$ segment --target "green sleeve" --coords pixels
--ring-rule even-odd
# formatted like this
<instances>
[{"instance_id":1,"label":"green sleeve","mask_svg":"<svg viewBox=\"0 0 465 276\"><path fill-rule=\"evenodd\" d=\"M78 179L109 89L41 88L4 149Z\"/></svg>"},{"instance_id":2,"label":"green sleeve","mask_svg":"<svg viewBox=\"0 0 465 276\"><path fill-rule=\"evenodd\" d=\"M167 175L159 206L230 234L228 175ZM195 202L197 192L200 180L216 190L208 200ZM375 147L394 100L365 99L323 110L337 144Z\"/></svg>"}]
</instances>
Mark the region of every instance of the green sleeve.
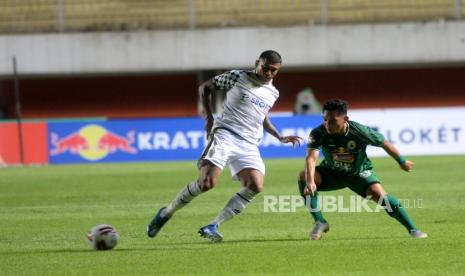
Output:
<instances>
[{"instance_id":1,"label":"green sleeve","mask_svg":"<svg viewBox=\"0 0 465 276\"><path fill-rule=\"evenodd\" d=\"M384 135L367 126L354 122L353 121L353 126L357 129L361 136L365 141L366 144L379 147L380 146L384 143L385 139Z\"/></svg>"},{"instance_id":2,"label":"green sleeve","mask_svg":"<svg viewBox=\"0 0 465 276\"><path fill-rule=\"evenodd\" d=\"M312 149L319 149L322 144L322 134L319 128L314 128L309 135L308 139L307 148Z\"/></svg>"}]
</instances>

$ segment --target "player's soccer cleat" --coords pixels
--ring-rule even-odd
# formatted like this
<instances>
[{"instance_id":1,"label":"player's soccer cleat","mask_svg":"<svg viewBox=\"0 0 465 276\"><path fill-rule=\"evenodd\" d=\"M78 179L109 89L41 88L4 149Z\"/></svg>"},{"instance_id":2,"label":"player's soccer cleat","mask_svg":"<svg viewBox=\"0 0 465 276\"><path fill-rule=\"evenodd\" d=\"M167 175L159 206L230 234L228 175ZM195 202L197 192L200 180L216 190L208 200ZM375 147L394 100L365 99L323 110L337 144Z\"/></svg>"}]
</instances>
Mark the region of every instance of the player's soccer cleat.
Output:
<instances>
[{"instance_id":1,"label":"player's soccer cleat","mask_svg":"<svg viewBox=\"0 0 465 276\"><path fill-rule=\"evenodd\" d=\"M330 228L328 223L326 222L315 221L314 226L312 231L310 234L310 239L313 240L317 240L321 239L323 233L324 233L328 232Z\"/></svg>"},{"instance_id":2,"label":"player's soccer cleat","mask_svg":"<svg viewBox=\"0 0 465 276\"><path fill-rule=\"evenodd\" d=\"M153 238L154 238L165 224L170 218L168 217L161 217L161 212L167 207L162 207L158 212L147 227L147 233L148 237Z\"/></svg>"},{"instance_id":3,"label":"player's soccer cleat","mask_svg":"<svg viewBox=\"0 0 465 276\"><path fill-rule=\"evenodd\" d=\"M429 236L426 233L422 232L419 230L413 229L415 230L410 230L409 232L411 237L414 238L426 238Z\"/></svg>"},{"instance_id":4,"label":"player's soccer cleat","mask_svg":"<svg viewBox=\"0 0 465 276\"><path fill-rule=\"evenodd\" d=\"M208 225L203 227L199 229L198 233L199 233L201 237L207 238L216 243L216 242L220 242L223 240L223 236L218 232L218 225L216 224L210 224Z\"/></svg>"}]
</instances>

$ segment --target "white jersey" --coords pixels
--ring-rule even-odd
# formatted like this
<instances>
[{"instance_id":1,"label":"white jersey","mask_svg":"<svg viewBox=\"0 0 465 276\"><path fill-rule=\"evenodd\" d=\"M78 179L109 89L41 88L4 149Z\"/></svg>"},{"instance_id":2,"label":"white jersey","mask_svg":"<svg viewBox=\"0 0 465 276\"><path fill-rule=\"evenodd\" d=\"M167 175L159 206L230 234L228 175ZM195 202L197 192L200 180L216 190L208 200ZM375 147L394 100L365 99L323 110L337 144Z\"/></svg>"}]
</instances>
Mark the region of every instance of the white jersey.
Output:
<instances>
[{"instance_id":1,"label":"white jersey","mask_svg":"<svg viewBox=\"0 0 465 276\"><path fill-rule=\"evenodd\" d=\"M279 92L271 83L265 84L261 83L256 74L251 71L233 70L224 73L213 78L213 84L217 90L227 90L226 97L224 104L224 112L215 120L213 129L220 128L226 129L253 144L258 145L259 142L263 135L263 121L279 96Z\"/></svg>"}]
</instances>

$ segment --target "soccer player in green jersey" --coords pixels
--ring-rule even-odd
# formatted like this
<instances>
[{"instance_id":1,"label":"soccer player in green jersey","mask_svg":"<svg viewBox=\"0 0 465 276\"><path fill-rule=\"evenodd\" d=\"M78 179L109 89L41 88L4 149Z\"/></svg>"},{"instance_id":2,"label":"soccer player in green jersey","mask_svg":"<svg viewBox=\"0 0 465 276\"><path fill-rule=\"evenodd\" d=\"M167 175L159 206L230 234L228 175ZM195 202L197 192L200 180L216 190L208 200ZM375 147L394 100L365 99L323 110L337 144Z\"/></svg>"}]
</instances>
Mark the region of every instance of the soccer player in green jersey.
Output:
<instances>
[{"instance_id":1,"label":"soccer player in green jersey","mask_svg":"<svg viewBox=\"0 0 465 276\"><path fill-rule=\"evenodd\" d=\"M310 235L311 240L317 240L321 238L323 233L329 231L329 223L324 219L318 204L318 191L327 191L341 189L347 187L361 196L370 198L384 207L390 216L394 218L407 228L411 237L418 238L426 238L427 234L419 231L397 199L386 192L380 182L366 153L366 147L370 145L383 148L389 155L397 161L403 171L410 172L413 168L413 163L402 156L393 144L386 140L383 135L364 125L350 120L347 115L347 102L340 100L333 100L326 103L323 108L324 123L311 131L307 148L305 171L300 172L298 181L300 193L304 197L309 196L310 212L315 221L314 227ZM316 166L321 148L324 158L320 165Z\"/></svg>"}]
</instances>

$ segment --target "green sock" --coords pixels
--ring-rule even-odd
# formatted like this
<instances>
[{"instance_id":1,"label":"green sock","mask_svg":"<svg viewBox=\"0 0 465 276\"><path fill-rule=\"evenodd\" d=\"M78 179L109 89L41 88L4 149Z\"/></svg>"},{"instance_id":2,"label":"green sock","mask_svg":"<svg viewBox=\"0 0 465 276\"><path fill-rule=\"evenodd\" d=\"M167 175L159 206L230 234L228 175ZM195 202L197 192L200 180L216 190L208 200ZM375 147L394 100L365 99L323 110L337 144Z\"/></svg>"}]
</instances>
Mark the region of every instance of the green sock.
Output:
<instances>
[{"instance_id":1,"label":"green sock","mask_svg":"<svg viewBox=\"0 0 465 276\"><path fill-rule=\"evenodd\" d=\"M309 211L315 221L323 222L327 221L324 219L322 214L318 205L318 192L316 192L315 195L310 197L310 205L311 209L309 209ZM304 199L306 204L307 204L306 200L307 200L305 195L304 194L304 190L306 186L306 182L304 181L298 180L299 191L301 195Z\"/></svg>"},{"instance_id":2,"label":"green sock","mask_svg":"<svg viewBox=\"0 0 465 276\"><path fill-rule=\"evenodd\" d=\"M386 210L389 215L394 218L398 221L405 227L406 227L408 231L417 229L415 225L408 215L407 213L400 203L394 196L388 195L387 196L383 198L382 205L384 207L386 207ZM390 206L386 206L386 202L388 202Z\"/></svg>"}]
</instances>

